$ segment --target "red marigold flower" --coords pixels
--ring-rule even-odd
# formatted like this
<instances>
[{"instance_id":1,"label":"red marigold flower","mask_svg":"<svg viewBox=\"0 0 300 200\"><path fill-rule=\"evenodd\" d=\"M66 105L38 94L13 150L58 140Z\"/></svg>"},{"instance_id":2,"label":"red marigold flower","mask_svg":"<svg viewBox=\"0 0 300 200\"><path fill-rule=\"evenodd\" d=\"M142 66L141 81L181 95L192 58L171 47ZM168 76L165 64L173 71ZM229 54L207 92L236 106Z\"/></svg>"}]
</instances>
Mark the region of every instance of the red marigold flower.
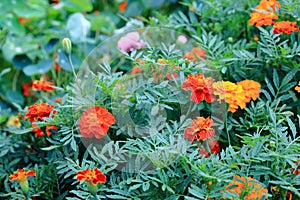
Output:
<instances>
[{"instance_id":1,"label":"red marigold flower","mask_svg":"<svg viewBox=\"0 0 300 200\"><path fill-rule=\"evenodd\" d=\"M183 57L187 59L195 62L199 61L199 59L205 59L206 55L206 52L199 47L196 47L194 48L188 53L183 56Z\"/></svg>"},{"instance_id":2,"label":"red marigold flower","mask_svg":"<svg viewBox=\"0 0 300 200\"><path fill-rule=\"evenodd\" d=\"M32 82L28 83L24 83L22 86L23 95L25 96L29 96L29 95L33 96L33 94L31 90L32 86Z\"/></svg>"},{"instance_id":3,"label":"red marigold flower","mask_svg":"<svg viewBox=\"0 0 300 200\"><path fill-rule=\"evenodd\" d=\"M103 174L104 173L97 168L93 169L88 168L88 169L77 172L77 180L80 181L86 181L93 184L93 185L97 185L99 183L105 183L106 181L106 176Z\"/></svg>"},{"instance_id":4,"label":"red marigold flower","mask_svg":"<svg viewBox=\"0 0 300 200\"><path fill-rule=\"evenodd\" d=\"M43 102L39 104L35 104L33 105L28 107L28 112L25 116L25 118L29 118L30 122L34 122L38 120L38 119L43 120L44 118L48 118L50 115L52 111L54 115L56 112L57 111L53 110L54 106L49 105L48 103L43 103Z\"/></svg>"},{"instance_id":5,"label":"red marigold flower","mask_svg":"<svg viewBox=\"0 0 300 200\"><path fill-rule=\"evenodd\" d=\"M214 129L210 127L213 125L214 121L210 118L197 117L196 119L192 120L192 122L190 126L186 128L186 129L184 132L184 137L190 141L191 142L193 142L195 140L199 141L199 140L203 141L212 139L214 135Z\"/></svg>"},{"instance_id":6,"label":"red marigold flower","mask_svg":"<svg viewBox=\"0 0 300 200\"><path fill-rule=\"evenodd\" d=\"M209 150L210 148L210 153L213 154L218 154L220 151L220 144L218 140L211 140L208 144ZM208 158L210 155L205 148L201 148L199 151L199 154L201 154Z\"/></svg>"},{"instance_id":7,"label":"red marigold flower","mask_svg":"<svg viewBox=\"0 0 300 200\"><path fill-rule=\"evenodd\" d=\"M241 85L245 93L244 92L246 99L247 104L249 101L250 103L251 98L253 99L251 100L256 100L260 93L261 84L255 81L251 80L245 80L238 82L237 85Z\"/></svg>"},{"instance_id":8,"label":"red marigold flower","mask_svg":"<svg viewBox=\"0 0 300 200\"><path fill-rule=\"evenodd\" d=\"M51 91L55 90L54 89L53 87L54 85L53 83L42 80L37 81L36 79L34 82L33 80L32 88L35 90Z\"/></svg>"},{"instance_id":9,"label":"red marigold flower","mask_svg":"<svg viewBox=\"0 0 300 200\"><path fill-rule=\"evenodd\" d=\"M22 182L26 181L28 176L36 176L36 172L32 170L25 171L24 169L19 169L18 171L11 175L10 174L9 180L12 181L17 181Z\"/></svg>"},{"instance_id":10,"label":"red marigold flower","mask_svg":"<svg viewBox=\"0 0 300 200\"><path fill-rule=\"evenodd\" d=\"M46 132L49 137L52 133L51 130L58 130L58 127L54 125L50 125L52 126L46 126Z\"/></svg>"},{"instance_id":11,"label":"red marigold flower","mask_svg":"<svg viewBox=\"0 0 300 200\"><path fill-rule=\"evenodd\" d=\"M124 1L120 3L118 8L120 12L124 12L126 9L127 5L127 1Z\"/></svg>"},{"instance_id":12,"label":"red marigold flower","mask_svg":"<svg viewBox=\"0 0 300 200\"><path fill-rule=\"evenodd\" d=\"M299 27L298 27L296 22L285 21L281 21L279 22L275 22L273 26L274 30L273 32L274 34L278 34L282 33L291 34L293 32L297 32L299 31Z\"/></svg>"},{"instance_id":13,"label":"red marigold flower","mask_svg":"<svg viewBox=\"0 0 300 200\"><path fill-rule=\"evenodd\" d=\"M95 106L96 107L89 108L83 113L80 119L79 126L81 135L86 138L90 138L94 137L98 139L99 139L105 136L110 126L115 123L115 121L114 117L111 113L110 114L106 108Z\"/></svg>"},{"instance_id":14,"label":"red marigold flower","mask_svg":"<svg viewBox=\"0 0 300 200\"><path fill-rule=\"evenodd\" d=\"M204 75L199 73L200 74L194 75L192 74L188 75L187 80L183 83L182 88L184 90L191 90L192 92L190 97L191 101L198 103L199 103L204 100L205 100L209 103L212 103L215 99L215 97L213 93L213 88L212 86L214 79L210 77L209 78L205 78Z\"/></svg>"},{"instance_id":15,"label":"red marigold flower","mask_svg":"<svg viewBox=\"0 0 300 200\"><path fill-rule=\"evenodd\" d=\"M227 192L239 195L239 197L244 197L243 199L247 200L262 199L263 197L266 199L268 199L268 190L265 188L263 188L262 184L257 181L257 180L250 177L241 177L237 175L236 174L233 178L232 182L229 183L228 186L225 187L226 191ZM223 192L225 191L220 191Z\"/></svg>"},{"instance_id":16,"label":"red marigold flower","mask_svg":"<svg viewBox=\"0 0 300 200\"><path fill-rule=\"evenodd\" d=\"M31 22L31 20L27 18L19 17L18 16L18 20L20 24L20 25L24 26L26 24Z\"/></svg>"},{"instance_id":17,"label":"red marigold flower","mask_svg":"<svg viewBox=\"0 0 300 200\"><path fill-rule=\"evenodd\" d=\"M43 137L44 135L44 133L41 128L36 128L36 124L32 124L33 129L34 128L31 132L35 133L36 137Z\"/></svg>"},{"instance_id":18,"label":"red marigold flower","mask_svg":"<svg viewBox=\"0 0 300 200\"><path fill-rule=\"evenodd\" d=\"M54 67L56 72L60 71L61 69L60 65L58 63L54 63Z\"/></svg>"}]
</instances>

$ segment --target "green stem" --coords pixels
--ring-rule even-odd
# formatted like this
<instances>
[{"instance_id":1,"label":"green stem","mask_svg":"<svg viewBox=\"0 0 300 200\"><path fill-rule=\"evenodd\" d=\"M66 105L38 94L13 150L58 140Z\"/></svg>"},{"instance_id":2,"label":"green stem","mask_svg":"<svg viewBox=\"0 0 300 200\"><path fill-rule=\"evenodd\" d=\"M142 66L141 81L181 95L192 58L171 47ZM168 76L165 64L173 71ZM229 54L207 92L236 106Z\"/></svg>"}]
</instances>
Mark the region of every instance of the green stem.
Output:
<instances>
[{"instance_id":1,"label":"green stem","mask_svg":"<svg viewBox=\"0 0 300 200\"><path fill-rule=\"evenodd\" d=\"M229 133L227 123L228 113L227 109L226 112L224 122L224 127L227 135L229 146L231 146L230 134Z\"/></svg>"},{"instance_id":2,"label":"green stem","mask_svg":"<svg viewBox=\"0 0 300 200\"><path fill-rule=\"evenodd\" d=\"M67 54L68 60L70 64L72 71L76 81L77 85L81 92L81 90L80 83L75 71L75 69L71 59L71 54Z\"/></svg>"}]
</instances>

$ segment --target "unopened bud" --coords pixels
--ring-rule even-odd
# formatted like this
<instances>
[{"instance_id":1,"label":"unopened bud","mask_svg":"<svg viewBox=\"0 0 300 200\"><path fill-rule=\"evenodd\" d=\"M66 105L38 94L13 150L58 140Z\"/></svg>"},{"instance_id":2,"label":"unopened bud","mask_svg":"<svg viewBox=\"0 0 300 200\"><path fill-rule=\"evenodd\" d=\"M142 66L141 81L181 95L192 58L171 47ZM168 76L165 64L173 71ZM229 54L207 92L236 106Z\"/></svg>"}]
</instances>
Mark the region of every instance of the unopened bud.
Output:
<instances>
[{"instance_id":1,"label":"unopened bud","mask_svg":"<svg viewBox=\"0 0 300 200\"><path fill-rule=\"evenodd\" d=\"M275 142L274 141L270 141L270 145L271 147L275 147Z\"/></svg>"},{"instance_id":2,"label":"unopened bud","mask_svg":"<svg viewBox=\"0 0 300 200\"><path fill-rule=\"evenodd\" d=\"M62 46L66 54L70 54L72 49L72 44L70 39L68 38L64 38L62 41Z\"/></svg>"},{"instance_id":3,"label":"unopened bud","mask_svg":"<svg viewBox=\"0 0 300 200\"><path fill-rule=\"evenodd\" d=\"M231 37L229 37L228 40L228 42L232 43L233 42L233 38Z\"/></svg>"}]
</instances>

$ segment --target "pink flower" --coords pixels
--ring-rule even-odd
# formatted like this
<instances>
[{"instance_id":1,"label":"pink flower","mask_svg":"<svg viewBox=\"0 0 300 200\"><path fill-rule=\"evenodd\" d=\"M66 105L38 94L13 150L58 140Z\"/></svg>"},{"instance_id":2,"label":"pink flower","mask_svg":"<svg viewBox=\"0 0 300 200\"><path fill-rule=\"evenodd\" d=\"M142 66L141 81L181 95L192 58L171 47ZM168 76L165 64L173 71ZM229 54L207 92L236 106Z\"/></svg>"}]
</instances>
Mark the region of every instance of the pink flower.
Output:
<instances>
[{"instance_id":1,"label":"pink flower","mask_svg":"<svg viewBox=\"0 0 300 200\"><path fill-rule=\"evenodd\" d=\"M186 36L182 35L179 35L177 39L178 42L185 44L187 41L188 40Z\"/></svg>"},{"instance_id":2,"label":"pink flower","mask_svg":"<svg viewBox=\"0 0 300 200\"><path fill-rule=\"evenodd\" d=\"M124 36L120 38L117 45L119 49L126 52L133 51L135 49L141 49L144 45L145 47L145 42L143 40L139 40L140 38L139 33L137 32L132 32L128 33Z\"/></svg>"}]
</instances>

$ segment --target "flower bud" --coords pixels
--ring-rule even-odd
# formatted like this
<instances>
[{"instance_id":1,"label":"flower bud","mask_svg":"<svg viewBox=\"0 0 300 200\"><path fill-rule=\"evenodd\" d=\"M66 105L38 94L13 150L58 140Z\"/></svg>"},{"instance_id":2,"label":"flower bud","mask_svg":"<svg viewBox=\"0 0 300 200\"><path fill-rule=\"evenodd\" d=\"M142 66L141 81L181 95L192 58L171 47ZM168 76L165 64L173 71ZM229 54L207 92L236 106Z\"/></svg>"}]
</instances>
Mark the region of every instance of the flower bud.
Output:
<instances>
[{"instance_id":1,"label":"flower bud","mask_svg":"<svg viewBox=\"0 0 300 200\"><path fill-rule=\"evenodd\" d=\"M271 147L275 147L275 142L274 141L270 141L270 145Z\"/></svg>"},{"instance_id":2,"label":"flower bud","mask_svg":"<svg viewBox=\"0 0 300 200\"><path fill-rule=\"evenodd\" d=\"M62 41L62 46L66 54L70 54L72 49L72 44L69 38L64 38Z\"/></svg>"},{"instance_id":3,"label":"flower bud","mask_svg":"<svg viewBox=\"0 0 300 200\"><path fill-rule=\"evenodd\" d=\"M229 37L228 40L228 42L232 43L233 42L233 38L231 37Z\"/></svg>"}]
</instances>

